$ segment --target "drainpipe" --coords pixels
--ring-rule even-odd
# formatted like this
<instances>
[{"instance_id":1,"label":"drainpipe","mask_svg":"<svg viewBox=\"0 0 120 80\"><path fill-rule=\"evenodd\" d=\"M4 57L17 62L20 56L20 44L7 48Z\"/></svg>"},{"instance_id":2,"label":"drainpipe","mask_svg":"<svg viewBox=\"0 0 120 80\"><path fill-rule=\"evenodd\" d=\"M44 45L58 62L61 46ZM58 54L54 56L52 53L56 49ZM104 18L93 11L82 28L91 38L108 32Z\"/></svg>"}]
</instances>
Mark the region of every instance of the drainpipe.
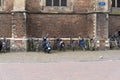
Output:
<instances>
[{"instance_id":1,"label":"drainpipe","mask_svg":"<svg viewBox=\"0 0 120 80\"><path fill-rule=\"evenodd\" d=\"M25 30L27 30L26 26L28 26L26 24L27 20L26 22L27 17L26 12L23 13L24 19L24 33L25 31L23 43L25 43L24 46L25 46L25 50L27 50L27 31Z\"/></svg>"},{"instance_id":2,"label":"drainpipe","mask_svg":"<svg viewBox=\"0 0 120 80\"><path fill-rule=\"evenodd\" d=\"M14 13L13 12L11 13L12 17L12 22L11 29L12 35L12 39L10 39L10 48L11 48L14 47L14 43L13 45L14 41L15 34L14 30L16 25L14 23ZM10 49L10 50L11 50L12 49Z\"/></svg>"},{"instance_id":3,"label":"drainpipe","mask_svg":"<svg viewBox=\"0 0 120 80\"><path fill-rule=\"evenodd\" d=\"M107 26L107 34L106 32L107 36L107 40L105 41L105 45L107 48L110 47L109 40L109 14L107 12L106 14Z\"/></svg>"}]
</instances>

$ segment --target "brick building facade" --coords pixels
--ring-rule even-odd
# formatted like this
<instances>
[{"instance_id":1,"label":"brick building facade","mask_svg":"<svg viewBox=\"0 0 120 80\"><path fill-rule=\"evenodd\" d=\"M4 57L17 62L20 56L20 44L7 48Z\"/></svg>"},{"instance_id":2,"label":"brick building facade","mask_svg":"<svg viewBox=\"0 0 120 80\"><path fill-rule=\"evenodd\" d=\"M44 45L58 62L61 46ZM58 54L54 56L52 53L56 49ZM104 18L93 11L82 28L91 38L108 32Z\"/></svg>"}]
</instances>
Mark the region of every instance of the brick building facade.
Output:
<instances>
[{"instance_id":1,"label":"brick building facade","mask_svg":"<svg viewBox=\"0 0 120 80\"><path fill-rule=\"evenodd\" d=\"M19 0L21 1L15 0L0 0L0 35L5 37L10 38L11 51L12 50L26 50L27 46L26 45L26 41L28 37L33 37L40 38L46 34L48 33L50 38L57 37L67 38L72 37L77 38L79 33L82 37L86 38L89 36L91 36L97 40L98 44L99 47L103 47L108 40L108 36L111 32L113 33L115 29L118 30L119 28L119 23L115 23L119 20L118 16L116 20L116 16L112 15L109 16L109 12L111 11L111 0ZM114 30L113 26L116 25L117 25Z\"/></svg>"}]
</instances>

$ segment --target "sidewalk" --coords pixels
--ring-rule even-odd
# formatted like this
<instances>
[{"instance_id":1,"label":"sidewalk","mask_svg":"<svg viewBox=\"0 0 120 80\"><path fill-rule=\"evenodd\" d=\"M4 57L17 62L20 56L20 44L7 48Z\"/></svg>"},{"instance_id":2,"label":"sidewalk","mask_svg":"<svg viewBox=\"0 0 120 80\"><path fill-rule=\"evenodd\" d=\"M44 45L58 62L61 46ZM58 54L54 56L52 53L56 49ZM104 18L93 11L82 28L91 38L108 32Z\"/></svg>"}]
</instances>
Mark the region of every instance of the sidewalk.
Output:
<instances>
[{"instance_id":1,"label":"sidewalk","mask_svg":"<svg viewBox=\"0 0 120 80\"><path fill-rule=\"evenodd\" d=\"M73 51L75 52L71 51L67 51L63 52L64 51L60 52L52 51L51 54L49 54L41 52L23 52L11 53L7 53L3 54L5 53L0 54L0 63L42 63L57 62L68 62L72 61L77 62L81 62L85 61L83 62L90 61L99 61L114 60L120 60L120 50L110 50L106 51Z\"/></svg>"}]
</instances>

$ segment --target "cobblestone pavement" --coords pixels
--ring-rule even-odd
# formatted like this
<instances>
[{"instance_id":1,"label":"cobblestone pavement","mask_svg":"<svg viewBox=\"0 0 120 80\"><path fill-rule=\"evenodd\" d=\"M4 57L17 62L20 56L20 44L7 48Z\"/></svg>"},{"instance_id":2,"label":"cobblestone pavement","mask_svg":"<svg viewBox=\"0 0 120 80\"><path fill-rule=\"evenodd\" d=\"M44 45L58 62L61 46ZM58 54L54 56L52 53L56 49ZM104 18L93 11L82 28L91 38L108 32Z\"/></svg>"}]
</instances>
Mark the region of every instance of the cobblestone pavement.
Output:
<instances>
[{"instance_id":1,"label":"cobblestone pavement","mask_svg":"<svg viewBox=\"0 0 120 80\"><path fill-rule=\"evenodd\" d=\"M114 50L110 51L92 51L94 52L88 51L77 51L73 52L69 51L63 52L54 52L53 50L52 54L48 54L39 52L31 52L25 53L21 52L15 53L5 53L0 54L0 80L120 80L120 75L119 77L120 71L120 51L118 50Z\"/></svg>"}]
</instances>

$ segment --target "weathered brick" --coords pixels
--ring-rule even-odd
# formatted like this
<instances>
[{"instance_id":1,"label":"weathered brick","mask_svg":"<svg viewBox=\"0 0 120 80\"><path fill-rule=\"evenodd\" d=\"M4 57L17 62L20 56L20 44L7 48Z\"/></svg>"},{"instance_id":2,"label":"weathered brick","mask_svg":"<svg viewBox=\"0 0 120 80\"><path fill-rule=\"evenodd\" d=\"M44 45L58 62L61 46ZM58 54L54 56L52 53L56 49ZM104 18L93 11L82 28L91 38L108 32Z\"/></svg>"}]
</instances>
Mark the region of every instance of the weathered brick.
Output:
<instances>
[{"instance_id":1,"label":"weathered brick","mask_svg":"<svg viewBox=\"0 0 120 80\"><path fill-rule=\"evenodd\" d=\"M87 20L87 15L71 14L73 15L69 14L30 14L29 17L28 21L30 22L27 22L31 24L28 24L28 34L33 36L36 37L41 37L46 34L48 33L49 35L49 37L59 36L62 37L68 37L72 36L73 37L77 37L79 33L84 37L90 36L88 35L90 34L88 33L93 32L93 28L91 27L94 25L87 25L88 21L91 20L93 19L91 19ZM89 22L89 23L93 23L91 22L93 21Z\"/></svg>"},{"instance_id":2,"label":"weathered brick","mask_svg":"<svg viewBox=\"0 0 120 80\"><path fill-rule=\"evenodd\" d=\"M120 16L118 15L111 15L109 21L109 34L110 36L116 33L116 32L120 31L120 24L119 19L120 21Z\"/></svg>"},{"instance_id":3,"label":"weathered brick","mask_svg":"<svg viewBox=\"0 0 120 80\"><path fill-rule=\"evenodd\" d=\"M31 36L36 37L41 37L48 33L49 35L49 37L61 37L65 38L72 37L78 37L78 34L85 38L89 36L96 37L101 40L106 39L107 39L108 35L107 29L109 25L109 33L110 35L117 31L120 31L119 14L118 16L110 15L109 21L109 23L107 26L106 22L108 22L108 21L105 14L104 16L104 12L99 15L100 14L95 12L95 8L96 0L67 0L68 2L66 7L46 7L44 3L40 1L44 1L42 0L28 0L24 1L27 3L22 3L26 5L27 6L21 6L23 7L21 11L18 10L22 8L17 8L17 4L16 6L14 0L9 0L5 0L4 5L0 8L2 8L0 12L0 34L1 36L19 38L27 37ZM15 24L15 31L13 31L16 36L14 36L13 37L12 32L13 29L11 29ZM14 14L14 15L12 14L13 12ZM97 15L97 17L94 16ZM96 30L96 35L95 33ZM25 7L25 11L24 9ZM25 16L24 14L25 12ZM27 30L27 34L26 32Z\"/></svg>"},{"instance_id":4,"label":"weathered brick","mask_svg":"<svg viewBox=\"0 0 120 80\"><path fill-rule=\"evenodd\" d=\"M5 37L9 37L10 39L11 35L11 19L12 19L10 14L0 14L0 37L4 37L3 36Z\"/></svg>"}]
</instances>

